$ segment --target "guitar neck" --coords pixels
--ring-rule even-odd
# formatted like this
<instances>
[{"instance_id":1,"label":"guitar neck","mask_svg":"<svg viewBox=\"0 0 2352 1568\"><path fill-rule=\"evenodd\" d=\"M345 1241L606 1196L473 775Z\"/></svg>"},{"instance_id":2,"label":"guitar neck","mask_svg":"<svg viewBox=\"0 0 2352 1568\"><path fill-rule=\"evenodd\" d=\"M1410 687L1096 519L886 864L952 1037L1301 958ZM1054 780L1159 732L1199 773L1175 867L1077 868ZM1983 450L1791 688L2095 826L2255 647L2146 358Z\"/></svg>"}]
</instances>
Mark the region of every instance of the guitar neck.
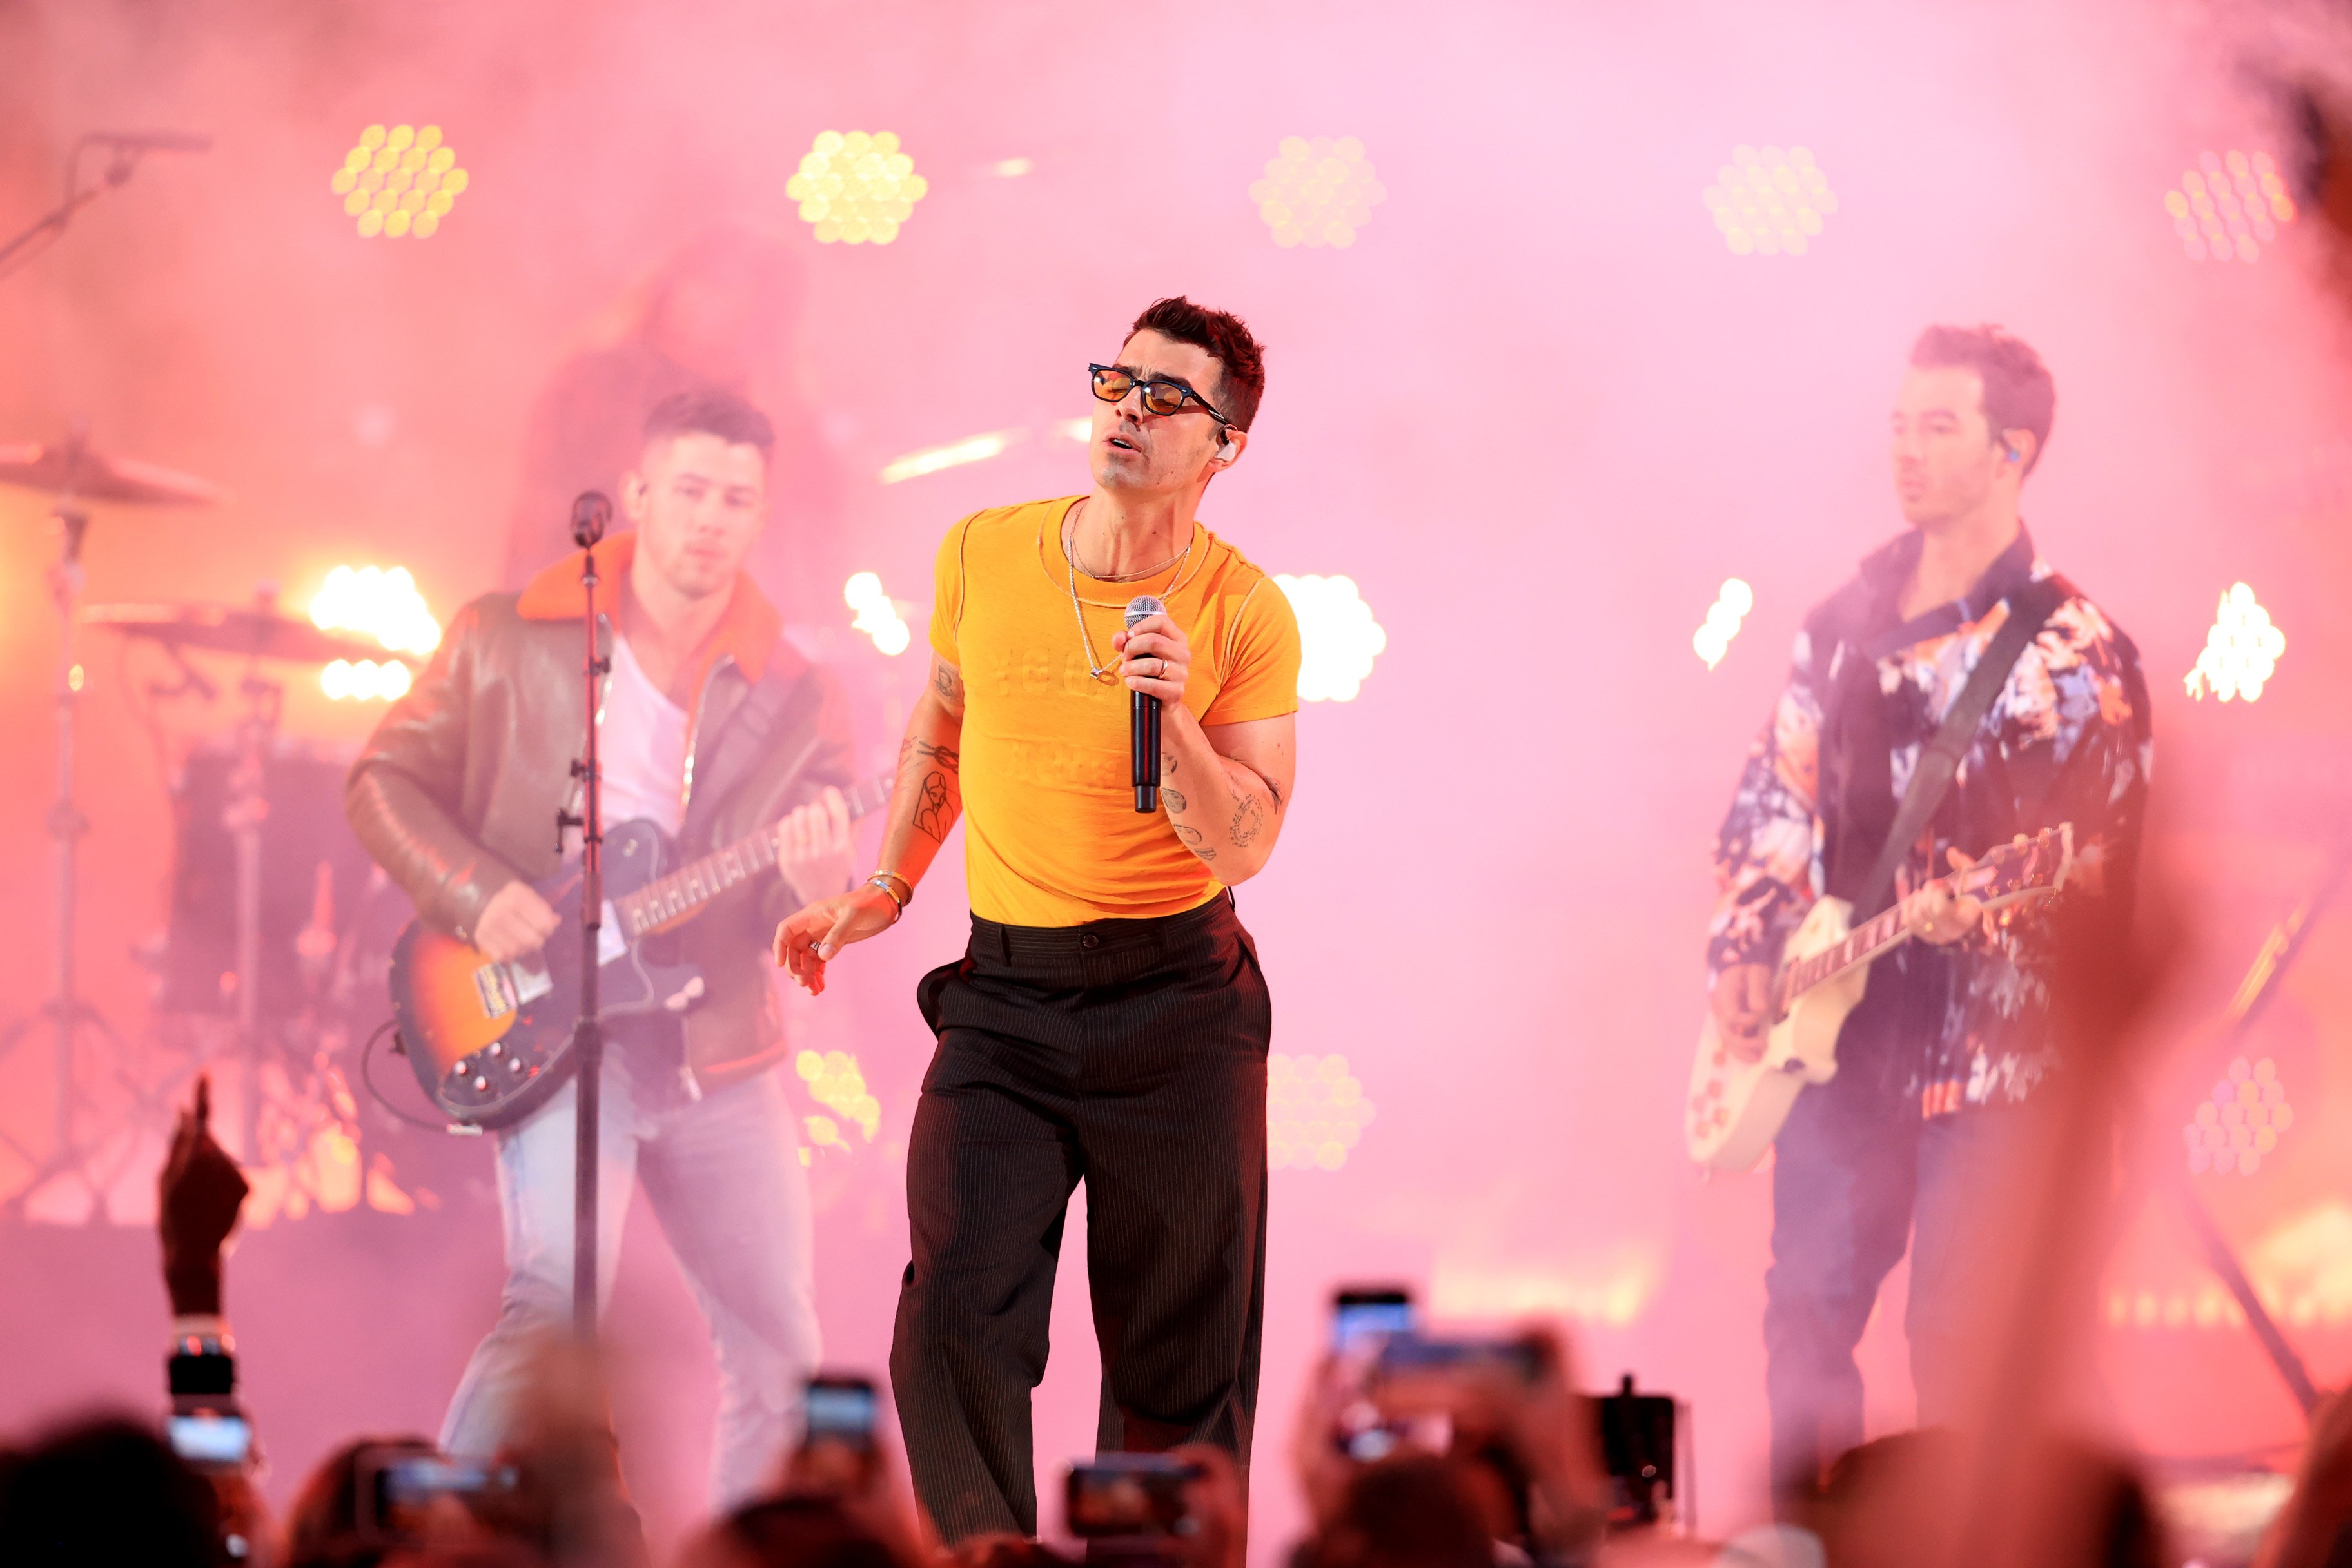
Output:
<instances>
[{"instance_id":1,"label":"guitar neck","mask_svg":"<svg viewBox=\"0 0 2352 1568\"><path fill-rule=\"evenodd\" d=\"M1904 923L1902 907L1898 902L1853 929L1843 941L1788 965L1781 978L1780 1009L1785 1014L1801 996L1854 967L1864 964L1907 941L1910 934Z\"/></svg>"},{"instance_id":2,"label":"guitar neck","mask_svg":"<svg viewBox=\"0 0 2352 1568\"><path fill-rule=\"evenodd\" d=\"M713 900L774 867L779 859L773 826L747 835L676 869L614 902L626 933L633 939L680 921ZM864 780L843 791L850 818L855 820L887 805L895 776L885 774Z\"/></svg>"}]
</instances>

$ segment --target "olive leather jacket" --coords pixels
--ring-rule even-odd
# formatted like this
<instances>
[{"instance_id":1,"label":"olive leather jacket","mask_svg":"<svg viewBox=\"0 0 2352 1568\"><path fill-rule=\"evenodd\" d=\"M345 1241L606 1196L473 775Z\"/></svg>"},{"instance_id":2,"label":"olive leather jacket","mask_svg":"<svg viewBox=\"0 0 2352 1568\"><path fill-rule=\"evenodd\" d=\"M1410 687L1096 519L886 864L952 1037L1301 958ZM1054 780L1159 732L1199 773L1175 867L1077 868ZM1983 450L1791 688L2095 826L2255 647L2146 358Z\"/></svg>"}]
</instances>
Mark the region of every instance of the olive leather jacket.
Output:
<instances>
[{"instance_id":1,"label":"olive leather jacket","mask_svg":"<svg viewBox=\"0 0 2352 1568\"><path fill-rule=\"evenodd\" d=\"M545 879L559 868L555 816L579 805L571 764L584 748L581 557L578 552L537 576L521 594L488 594L461 609L424 675L386 713L347 777L346 813L358 838L433 926L467 940L488 899L511 880ZM740 578L696 687L679 852L690 858L771 825L830 784L849 786L854 746L838 684L782 638L780 617L748 578ZM686 1085L695 1094L744 1079L772 1065L786 1048L772 985L773 926L800 901L782 878L769 873L723 895L664 940L705 975L705 996L684 1018ZM604 603L626 574L635 538L624 533L597 549ZM600 650L610 655L613 622L600 612Z\"/></svg>"}]
</instances>

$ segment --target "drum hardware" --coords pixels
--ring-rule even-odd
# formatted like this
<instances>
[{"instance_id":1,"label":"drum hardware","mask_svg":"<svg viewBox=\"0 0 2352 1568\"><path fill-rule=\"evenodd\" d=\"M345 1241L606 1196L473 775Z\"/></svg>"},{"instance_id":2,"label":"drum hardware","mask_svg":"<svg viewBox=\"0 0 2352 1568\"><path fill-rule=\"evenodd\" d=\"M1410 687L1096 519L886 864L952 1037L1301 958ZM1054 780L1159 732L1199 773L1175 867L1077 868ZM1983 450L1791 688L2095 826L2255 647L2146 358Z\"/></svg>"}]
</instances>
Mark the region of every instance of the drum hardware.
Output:
<instances>
[{"instance_id":1,"label":"drum hardware","mask_svg":"<svg viewBox=\"0 0 2352 1568\"><path fill-rule=\"evenodd\" d=\"M77 717L85 676L76 648L77 609L85 581L82 555L91 517L83 503L93 500L147 506L215 504L224 493L205 480L151 465L101 454L78 427L61 443L0 446L0 482L49 491L59 543L48 579L60 626L56 687L57 789L46 824L54 862L55 953L50 1000L0 1033L0 1058L4 1058L46 1026L52 1046L51 1144L43 1159L4 1132L3 1139L35 1169L9 1205L20 1212L30 1198L61 1177L71 1176L90 1194L94 1214L108 1183L95 1178L89 1163L109 1138L77 1142L75 1122L88 1100L77 1079L78 1037L93 1036L121 1079L124 1044L107 1020L79 996L75 949L79 841L89 826L77 803L75 771Z\"/></svg>"},{"instance_id":2,"label":"drum hardware","mask_svg":"<svg viewBox=\"0 0 2352 1568\"><path fill-rule=\"evenodd\" d=\"M337 943L333 885L339 872L357 880L362 854L341 820L341 765L287 745L279 735L286 688L263 673L263 660L301 664L401 657L367 641L329 633L278 610L276 584L262 584L250 605L163 603L95 605L82 612L81 620L159 647L180 671L176 683L152 682L151 699L196 694L209 702L221 691L186 656L193 651L224 653L245 661L235 688L242 706L228 745L193 753L173 788L177 832L173 915L160 952L161 1000L168 1010L216 1014L225 1003L234 1020L231 1043L246 1090L240 1098L239 1148L250 1163L271 1159L262 1124L269 1057L279 1026L312 1014L324 997ZM225 904L230 915L228 950L219 952L217 916Z\"/></svg>"}]
</instances>

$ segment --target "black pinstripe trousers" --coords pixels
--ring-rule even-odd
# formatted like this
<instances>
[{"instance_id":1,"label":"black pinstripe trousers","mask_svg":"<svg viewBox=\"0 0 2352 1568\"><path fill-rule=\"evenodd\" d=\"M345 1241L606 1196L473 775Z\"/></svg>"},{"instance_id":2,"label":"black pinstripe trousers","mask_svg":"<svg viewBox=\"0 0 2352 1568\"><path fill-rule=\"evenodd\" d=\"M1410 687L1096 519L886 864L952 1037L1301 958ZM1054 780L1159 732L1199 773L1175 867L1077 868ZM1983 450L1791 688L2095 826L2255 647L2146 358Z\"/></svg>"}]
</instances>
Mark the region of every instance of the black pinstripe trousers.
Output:
<instances>
[{"instance_id":1,"label":"black pinstripe trousers","mask_svg":"<svg viewBox=\"0 0 2352 1568\"><path fill-rule=\"evenodd\" d=\"M1151 1450L1208 1440L1248 1458L1259 1374L1265 1223L1265 1091L1271 1005L1252 941L1224 895L1182 915L1054 928L1012 927L976 918L966 957L923 977L917 999L940 1041L914 1118L907 1173L913 1258L904 1275L889 1366L915 1488L947 1542L989 1531L1036 1531L1030 1398L1047 1364L1049 1312L1068 1198L1080 1180L1088 1187L1087 1266L1094 1321L1103 1365L1098 1447Z\"/></svg>"}]
</instances>

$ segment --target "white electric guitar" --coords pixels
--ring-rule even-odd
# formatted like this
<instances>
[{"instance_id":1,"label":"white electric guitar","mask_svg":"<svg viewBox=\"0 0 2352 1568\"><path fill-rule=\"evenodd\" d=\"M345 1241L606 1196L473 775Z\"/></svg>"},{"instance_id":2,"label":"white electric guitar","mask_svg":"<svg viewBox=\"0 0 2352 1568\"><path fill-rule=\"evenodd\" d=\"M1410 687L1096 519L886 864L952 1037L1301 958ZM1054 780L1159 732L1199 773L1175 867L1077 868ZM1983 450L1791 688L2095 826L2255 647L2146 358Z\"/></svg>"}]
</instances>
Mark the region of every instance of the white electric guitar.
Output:
<instances>
[{"instance_id":1,"label":"white electric guitar","mask_svg":"<svg viewBox=\"0 0 2352 1568\"><path fill-rule=\"evenodd\" d=\"M1848 902L1827 896L1817 900L1788 943L1770 984L1770 1027L1759 1058L1744 1061L1722 1042L1711 1010L1701 1031L1685 1110L1686 1144L1693 1159L1708 1167L1731 1171L1751 1170L1776 1137L1798 1095L1806 1085L1828 1082L1836 1073L1835 1046L1843 1023L1864 995L1870 963L1909 939L1900 901L1854 929ZM2074 854L2071 823L1992 850L1969 869L1942 879L1955 893L1972 895L1990 909L2058 891L2072 869Z\"/></svg>"}]
</instances>

